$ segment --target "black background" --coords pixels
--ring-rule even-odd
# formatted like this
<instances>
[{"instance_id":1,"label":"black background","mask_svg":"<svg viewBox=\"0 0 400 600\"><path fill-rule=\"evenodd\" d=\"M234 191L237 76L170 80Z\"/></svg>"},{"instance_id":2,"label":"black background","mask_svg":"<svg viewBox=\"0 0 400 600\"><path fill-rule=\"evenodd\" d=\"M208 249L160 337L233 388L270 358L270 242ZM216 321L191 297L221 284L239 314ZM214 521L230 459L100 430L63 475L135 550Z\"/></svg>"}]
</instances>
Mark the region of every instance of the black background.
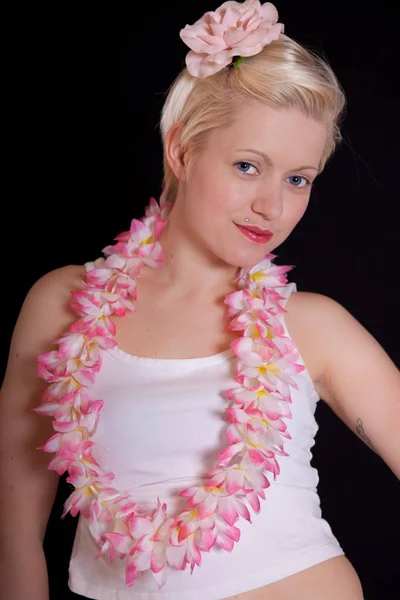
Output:
<instances>
[{"instance_id":1,"label":"black background","mask_svg":"<svg viewBox=\"0 0 400 600\"><path fill-rule=\"evenodd\" d=\"M23 300L32 283L47 271L68 264L79 264L96 258L116 234L129 228L130 219L141 216L150 196L159 196L162 172L162 152L157 123L167 89L183 64L187 48L179 38L179 30L218 6L205 0L188 2L178 0L171 4L140 4L116 15L97 9L58 9L41 14L37 8L24 15L21 27L15 26L16 42L9 49L11 109L5 121L12 129L6 160L10 184L2 224L7 316L4 323L3 365L5 369L9 340ZM398 172L398 93L394 91L398 69L394 3L367 4L282 0L277 6L286 34L327 57L346 92L348 103L343 129L344 141L317 180L306 215L285 243L276 250L276 263L297 265L289 274L300 290L326 294L341 303L373 334L396 364L400 366L399 331L396 307L399 269ZM366 600L383 600L394 595L399 579L399 484L391 470L332 413L323 402L319 402L316 417L320 427L313 450L313 465L320 471L319 491L323 513L361 579ZM53 599L67 598L67 568L77 520L68 516L61 522L61 506L69 492L62 480L49 523L45 544Z\"/></svg>"}]
</instances>

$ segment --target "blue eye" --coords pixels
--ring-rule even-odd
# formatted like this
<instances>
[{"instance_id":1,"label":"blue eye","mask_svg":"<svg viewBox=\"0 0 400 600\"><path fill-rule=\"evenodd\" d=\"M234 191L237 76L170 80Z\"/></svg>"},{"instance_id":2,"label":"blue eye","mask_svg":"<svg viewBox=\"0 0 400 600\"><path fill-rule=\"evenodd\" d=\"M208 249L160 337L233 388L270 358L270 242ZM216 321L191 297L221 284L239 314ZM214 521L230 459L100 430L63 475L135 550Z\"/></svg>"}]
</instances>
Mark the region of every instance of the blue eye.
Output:
<instances>
[{"instance_id":1,"label":"blue eye","mask_svg":"<svg viewBox=\"0 0 400 600\"><path fill-rule=\"evenodd\" d=\"M236 162L236 166L245 166L245 169L241 170L243 169L239 168L240 172L243 173L248 174L249 172L249 168L257 169L256 168L256 167L250 163L245 161L241 161L237 163Z\"/></svg>"},{"instance_id":2,"label":"blue eye","mask_svg":"<svg viewBox=\"0 0 400 600\"><path fill-rule=\"evenodd\" d=\"M287 178L292 181L289 182L295 187L301 187L299 188L305 187L305 186L310 184L310 181L306 179L307 178L300 176L297 175ZM301 182L303 181L304 183Z\"/></svg>"}]
</instances>

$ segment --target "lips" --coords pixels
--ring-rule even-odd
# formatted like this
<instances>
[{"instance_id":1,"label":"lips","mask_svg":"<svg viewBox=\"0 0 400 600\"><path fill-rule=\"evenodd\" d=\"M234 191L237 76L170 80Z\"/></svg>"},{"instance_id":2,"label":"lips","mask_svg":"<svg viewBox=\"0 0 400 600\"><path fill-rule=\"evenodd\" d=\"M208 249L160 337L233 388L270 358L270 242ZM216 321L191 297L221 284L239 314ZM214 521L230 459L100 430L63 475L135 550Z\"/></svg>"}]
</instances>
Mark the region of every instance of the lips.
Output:
<instances>
[{"instance_id":1,"label":"lips","mask_svg":"<svg viewBox=\"0 0 400 600\"><path fill-rule=\"evenodd\" d=\"M272 232L266 229L265 230L260 228L257 226L239 226L242 227L248 230L261 235L267 235L272 236L273 234Z\"/></svg>"},{"instance_id":2,"label":"lips","mask_svg":"<svg viewBox=\"0 0 400 600\"><path fill-rule=\"evenodd\" d=\"M243 235L244 235L253 242L257 244L265 244L273 237L273 233L268 230L264 230L258 227L254 226L250 226L246 227L236 224L236 225Z\"/></svg>"}]
</instances>

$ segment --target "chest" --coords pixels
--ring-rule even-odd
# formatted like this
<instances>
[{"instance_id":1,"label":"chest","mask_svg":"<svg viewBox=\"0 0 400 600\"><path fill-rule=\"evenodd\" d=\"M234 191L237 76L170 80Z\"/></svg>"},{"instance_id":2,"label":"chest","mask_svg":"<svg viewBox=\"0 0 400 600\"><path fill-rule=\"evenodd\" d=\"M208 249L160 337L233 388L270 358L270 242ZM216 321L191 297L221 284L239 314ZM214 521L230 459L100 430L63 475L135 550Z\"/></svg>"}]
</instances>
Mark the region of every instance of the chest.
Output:
<instances>
[{"instance_id":1,"label":"chest","mask_svg":"<svg viewBox=\"0 0 400 600\"><path fill-rule=\"evenodd\" d=\"M126 352L135 356L154 358L196 358L214 355L227 350L232 342L241 333L228 330L228 308L222 297L219 301L208 302L198 302L194 299L188 298L178 301L164 298L153 294L149 294L144 290L138 298L135 312L128 313L125 317L112 317L118 329L115 338L119 347ZM319 385L318 381L322 371L321 354L317 339L318 332L313 331L312 320L307 318L307 311L298 307L301 291L291 295L286 303L284 321L288 332L304 361L317 390Z\"/></svg>"},{"instance_id":2,"label":"chest","mask_svg":"<svg viewBox=\"0 0 400 600\"><path fill-rule=\"evenodd\" d=\"M195 358L209 356L228 350L232 341L238 336L238 332L228 331L228 324L227 305L222 301L198 302L194 299L188 298L178 300L161 298L143 293L136 303L136 311L128 314L124 317L113 317L117 330L115 338L119 347L128 353L137 356L153 358Z\"/></svg>"}]
</instances>

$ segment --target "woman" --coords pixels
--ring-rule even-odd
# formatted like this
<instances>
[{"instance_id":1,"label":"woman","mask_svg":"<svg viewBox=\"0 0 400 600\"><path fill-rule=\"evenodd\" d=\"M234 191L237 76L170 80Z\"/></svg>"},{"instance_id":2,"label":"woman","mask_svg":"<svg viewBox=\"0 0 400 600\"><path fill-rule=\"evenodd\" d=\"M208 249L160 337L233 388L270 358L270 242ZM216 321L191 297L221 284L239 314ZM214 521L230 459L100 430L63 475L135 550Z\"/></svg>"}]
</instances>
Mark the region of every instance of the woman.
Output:
<instances>
[{"instance_id":1,"label":"woman","mask_svg":"<svg viewBox=\"0 0 400 600\"><path fill-rule=\"evenodd\" d=\"M7 540L4 582L6 598L47 598L47 577L42 542L59 475L69 472L68 481L76 487L65 508L80 519L71 558L69 586L78 596L103 600L130 598L278 600L362 599L360 580L321 513L316 489L318 474L310 465L310 451L317 428L314 416L317 401L322 397L355 433L359 418L375 450L398 476L400 472L398 439L400 378L397 369L371 335L337 303L322 295L298 292L284 277L290 267L276 267L271 254L290 234L307 209L311 187L340 139L338 124L344 105L343 93L329 66L284 35L273 5L247 0L242 5L231 1L180 32L190 49L186 68L177 78L165 102L161 123L164 151L164 186L160 207L153 201L143 220L133 220L130 231L105 250L106 260L58 269L37 282L27 296L15 330L2 395L2 484L5 493L1 538ZM34 451L40 445L54 456L47 470L48 455ZM43 385L37 381L35 363L37 355ZM13 542L24 537L24 547ZM24 578L18 577L23 562Z\"/></svg>"}]
</instances>

